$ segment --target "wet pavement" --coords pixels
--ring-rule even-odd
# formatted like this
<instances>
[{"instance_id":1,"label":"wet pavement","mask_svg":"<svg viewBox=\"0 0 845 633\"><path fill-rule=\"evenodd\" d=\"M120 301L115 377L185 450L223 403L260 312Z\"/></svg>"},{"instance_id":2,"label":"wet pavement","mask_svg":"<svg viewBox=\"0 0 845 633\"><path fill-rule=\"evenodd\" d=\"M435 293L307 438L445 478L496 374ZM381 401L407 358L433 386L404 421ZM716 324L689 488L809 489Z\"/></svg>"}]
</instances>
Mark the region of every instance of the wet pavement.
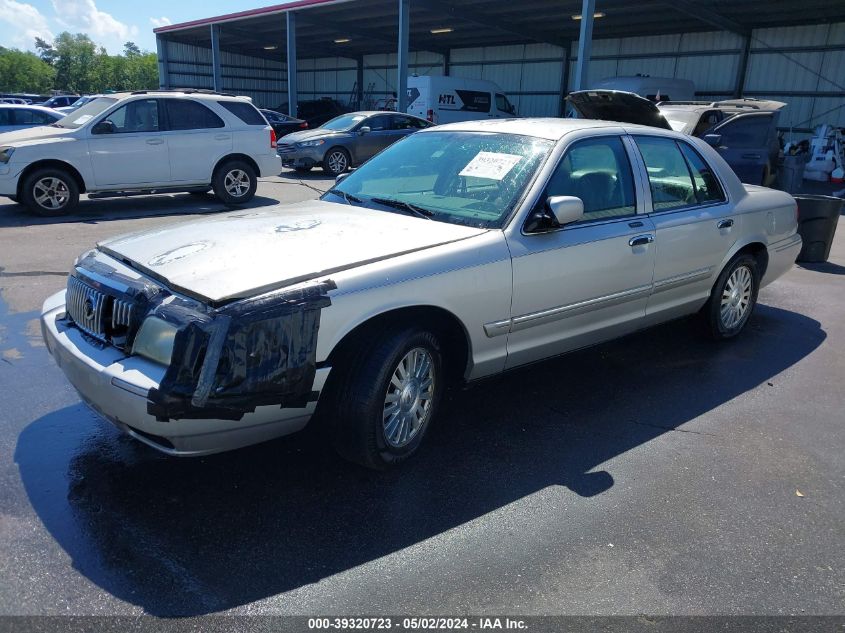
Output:
<instances>
[{"instance_id":1,"label":"wet pavement","mask_svg":"<svg viewBox=\"0 0 845 633\"><path fill-rule=\"evenodd\" d=\"M220 613L279 614L377 613L662 614L845 614L845 393L845 233L841 232L829 264L795 269L760 294L760 304L743 337L722 345L704 339L693 320L682 320L451 393L420 455L397 471L376 474L347 464L325 449L318 434L302 434L222 455L193 459L168 458L122 435L83 406L43 346L34 320L41 300L64 283L63 274L76 254L100 237L220 210L213 202L177 198L112 201L74 224L33 221L0 199L0 357L0 614L143 614L181 616ZM259 198L294 200L317 196L299 183L261 183ZM304 184L325 189L328 181L311 176Z\"/></svg>"}]
</instances>

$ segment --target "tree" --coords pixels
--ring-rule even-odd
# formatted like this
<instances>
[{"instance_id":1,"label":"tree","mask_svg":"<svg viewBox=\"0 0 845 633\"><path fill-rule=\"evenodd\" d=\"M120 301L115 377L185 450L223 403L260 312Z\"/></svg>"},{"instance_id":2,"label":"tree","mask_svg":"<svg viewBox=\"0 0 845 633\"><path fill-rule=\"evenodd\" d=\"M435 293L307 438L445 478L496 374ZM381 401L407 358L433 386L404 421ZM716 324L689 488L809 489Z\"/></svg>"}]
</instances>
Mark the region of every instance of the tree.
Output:
<instances>
[{"instance_id":1,"label":"tree","mask_svg":"<svg viewBox=\"0 0 845 633\"><path fill-rule=\"evenodd\" d=\"M32 52L25 52L15 49L7 49L0 47L0 91L7 92L47 93L53 85L56 71L49 65Z\"/></svg>"},{"instance_id":2,"label":"tree","mask_svg":"<svg viewBox=\"0 0 845 633\"><path fill-rule=\"evenodd\" d=\"M96 88L93 81L95 59L97 54L97 48L94 42L85 34L77 34L73 35L67 32L61 32L52 44L55 51L56 89L72 92L85 93L95 92Z\"/></svg>"}]
</instances>

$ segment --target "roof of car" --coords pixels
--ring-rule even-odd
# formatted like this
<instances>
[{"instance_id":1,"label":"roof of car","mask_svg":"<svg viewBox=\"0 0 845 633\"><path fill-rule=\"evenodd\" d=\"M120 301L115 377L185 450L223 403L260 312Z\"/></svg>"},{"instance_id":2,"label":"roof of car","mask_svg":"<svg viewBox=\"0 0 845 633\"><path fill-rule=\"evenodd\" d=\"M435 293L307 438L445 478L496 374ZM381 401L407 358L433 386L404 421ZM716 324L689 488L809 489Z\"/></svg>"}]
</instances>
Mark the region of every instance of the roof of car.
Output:
<instances>
[{"instance_id":1,"label":"roof of car","mask_svg":"<svg viewBox=\"0 0 845 633\"><path fill-rule=\"evenodd\" d=\"M516 118L510 119L476 120L445 124L432 127L424 131L454 131L495 132L524 135L553 140L558 140L568 133L582 129L621 128L628 130L640 130L652 133L672 135L671 131L653 127L616 122L574 118Z\"/></svg>"},{"instance_id":2,"label":"roof of car","mask_svg":"<svg viewBox=\"0 0 845 633\"><path fill-rule=\"evenodd\" d=\"M145 90L128 92L121 92L93 95L95 97L105 97L117 99L123 99L135 96L176 97L185 97L215 100L225 100L234 99L242 101L248 101L248 97L227 93L221 93L212 91L195 89L175 90L162 89L164 90Z\"/></svg>"}]
</instances>

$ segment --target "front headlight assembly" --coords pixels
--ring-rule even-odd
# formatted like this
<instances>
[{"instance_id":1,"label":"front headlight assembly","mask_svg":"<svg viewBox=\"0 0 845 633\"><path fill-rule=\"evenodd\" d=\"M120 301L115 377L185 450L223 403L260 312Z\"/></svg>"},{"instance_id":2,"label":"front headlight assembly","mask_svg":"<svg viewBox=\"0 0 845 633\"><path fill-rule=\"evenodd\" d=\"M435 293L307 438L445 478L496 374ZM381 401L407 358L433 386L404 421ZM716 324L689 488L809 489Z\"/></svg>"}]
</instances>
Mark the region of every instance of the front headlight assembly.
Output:
<instances>
[{"instance_id":1,"label":"front headlight assembly","mask_svg":"<svg viewBox=\"0 0 845 633\"><path fill-rule=\"evenodd\" d=\"M322 145L325 143L325 139L315 139L317 140L312 140L296 143L297 147L314 147Z\"/></svg>"},{"instance_id":2,"label":"front headlight assembly","mask_svg":"<svg viewBox=\"0 0 845 633\"><path fill-rule=\"evenodd\" d=\"M167 366L171 363L176 334L179 328L175 325L154 316L149 316L142 323L135 338L131 352L154 362Z\"/></svg>"},{"instance_id":3,"label":"front headlight assembly","mask_svg":"<svg viewBox=\"0 0 845 633\"><path fill-rule=\"evenodd\" d=\"M0 164L7 164L16 149L13 147L6 146L4 147L0 147Z\"/></svg>"}]
</instances>

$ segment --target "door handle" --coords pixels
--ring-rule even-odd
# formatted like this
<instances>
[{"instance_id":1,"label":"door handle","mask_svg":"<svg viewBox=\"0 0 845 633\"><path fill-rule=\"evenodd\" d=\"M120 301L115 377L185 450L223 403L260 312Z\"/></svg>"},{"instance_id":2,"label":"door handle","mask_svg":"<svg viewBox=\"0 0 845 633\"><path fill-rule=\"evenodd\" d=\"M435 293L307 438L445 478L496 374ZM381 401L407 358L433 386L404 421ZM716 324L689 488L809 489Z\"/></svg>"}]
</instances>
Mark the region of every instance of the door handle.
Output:
<instances>
[{"instance_id":1,"label":"door handle","mask_svg":"<svg viewBox=\"0 0 845 633\"><path fill-rule=\"evenodd\" d=\"M757 160L762 158L763 157L759 154L743 154L742 157L744 159L748 159Z\"/></svg>"},{"instance_id":2,"label":"door handle","mask_svg":"<svg viewBox=\"0 0 845 633\"><path fill-rule=\"evenodd\" d=\"M732 219L722 219L724 220L720 220L717 224L717 228L721 230L722 229L727 229L731 228L734 224L734 220Z\"/></svg>"},{"instance_id":3,"label":"door handle","mask_svg":"<svg viewBox=\"0 0 845 633\"><path fill-rule=\"evenodd\" d=\"M643 222L639 221L632 221L634 222L629 222L628 226L632 228L639 228L643 227Z\"/></svg>"},{"instance_id":4,"label":"door handle","mask_svg":"<svg viewBox=\"0 0 845 633\"><path fill-rule=\"evenodd\" d=\"M146 143L150 145L159 145L164 143L163 139L152 138L146 140Z\"/></svg>"},{"instance_id":5,"label":"door handle","mask_svg":"<svg viewBox=\"0 0 845 633\"><path fill-rule=\"evenodd\" d=\"M231 138L230 135L226 134L219 134L215 136L215 140L228 140Z\"/></svg>"},{"instance_id":6,"label":"door handle","mask_svg":"<svg viewBox=\"0 0 845 633\"><path fill-rule=\"evenodd\" d=\"M651 234L645 234L632 237L629 241L629 246L633 247L646 245L654 242L654 236Z\"/></svg>"}]
</instances>

